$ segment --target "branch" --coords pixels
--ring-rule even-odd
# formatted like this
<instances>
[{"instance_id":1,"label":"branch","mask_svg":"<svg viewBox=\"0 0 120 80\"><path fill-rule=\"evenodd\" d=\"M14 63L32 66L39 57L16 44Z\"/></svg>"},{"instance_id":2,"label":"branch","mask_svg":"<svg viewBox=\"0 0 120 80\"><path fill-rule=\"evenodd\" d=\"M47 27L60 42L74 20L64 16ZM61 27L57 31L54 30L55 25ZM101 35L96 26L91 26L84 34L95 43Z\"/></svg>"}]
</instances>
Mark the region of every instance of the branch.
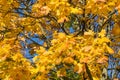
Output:
<instances>
[{"instance_id":1,"label":"branch","mask_svg":"<svg viewBox=\"0 0 120 80\"><path fill-rule=\"evenodd\" d=\"M70 35L69 34L65 28L64 26L64 22L63 24L58 24L61 25L61 28L66 35Z\"/></svg>"},{"instance_id":2,"label":"branch","mask_svg":"<svg viewBox=\"0 0 120 80\"><path fill-rule=\"evenodd\" d=\"M49 16L48 14L49 18L53 19L57 24L59 27L60 25L60 27L66 35L70 35L69 34L66 30L64 26L64 22L63 24L58 23L56 18L49 14Z\"/></svg>"},{"instance_id":3,"label":"branch","mask_svg":"<svg viewBox=\"0 0 120 80\"><path fill-rule=\"evenodd\" d=\"M26 35L24 34L22 34L24 37L30 40L36 44L44 47L44 46L35 41Z\"/></svg>"},{"instance_id":4,"label":"branch","mask_svg":"<svg viewBox=\"0 0 120 80\"><path fill-rule=\"evenodd\" d=\"M35 17L31 15L27 14L24 13L17 10L15 10L17 11L13 13L17 13L23 15L27 17L29 17L37 19L43 18L48 16L46 15L38 17Z\"/></svg>"},{"instance_id":5,"label":"branch","mask_svg":"<svg viewBox=\"0 0 120 80\"><path fill-rule=\"evenodd\" d=\"M88 67L87 63L85 63L85 65L86 71L90 80L93 80L91 73Z\"/></svg>"},{"instance_id":6,"label":"branch","mask_svg":"<svg viewBox=\"0 0 120 80\"><path fill-rule=\"evenodd\" d=\"M112 17L112 15L113 15L118 11L116 10L115 10L108 15L108 19L100 26L101 28L102 29L103 29L105 24L109 22L109 21ZM100 31L101 31L101 30L100 29Z\"/></svg>"},{"instance_id":7,"label":"branch","mask_svg":"<svg viewBox=\"0 0 120 80\"><path fill-rule=\"evenodd\" d=\"M49 41L45 32L43 28L44 27L39 26L41 30L43 37L45 40L47 44L47 48L49 48L51 45L50 41ZM38 22L41 24L42 26L42 22Z\"/></svg>"},{"instance_id":8,"label":"branch","mask_svg":"<svg viewBox=\"0 0 120 80\"><path fill-rule=\"evenodd\" d=\"M82 13L83 17L83 20L81 21L82 23L82 30L78 30L80 31L74 36L78 36L81 32L81 35L84 35L84 31L86 28L86 24L85 17L86 19L85 14L85 10L86 0L83 1L83 7L84 5L83 10L83 15ZM79 20L79 19L78 18L78 20Z\"/></svg>"},{"instance_id":9,"label":"branch","mask_svg":"<svg viewBox=\"0 0 120 80\"><path fill-rule=\"evenodd\" d=\"M37 45L42 46L45 48L47 47L45 47L32 39L28 36L23 33L19 33L21 34L26 38L30 40ZM19 24L17 25L22 28L22 31L24 31L24 27Z\"/></svg>"}]
</instances>

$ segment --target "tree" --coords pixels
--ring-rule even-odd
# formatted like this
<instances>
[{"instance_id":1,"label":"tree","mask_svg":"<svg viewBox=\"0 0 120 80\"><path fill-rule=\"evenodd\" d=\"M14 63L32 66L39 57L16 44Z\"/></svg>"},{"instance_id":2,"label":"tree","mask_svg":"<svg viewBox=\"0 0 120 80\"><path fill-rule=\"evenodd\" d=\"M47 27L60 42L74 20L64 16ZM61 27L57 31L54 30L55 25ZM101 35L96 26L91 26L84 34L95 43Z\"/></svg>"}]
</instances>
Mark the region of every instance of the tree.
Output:
<instances>
[{"instance_id":1,"label":"tree","mask_svg":"<svg viewBox=\"0 0 120 80\"><path fill-rule=\"evenodd\" d=\"M119 77L120 66L119 62L120 58L119 44L120 40L120 26L119 21L120 23L120 4L119 0L0 0L0 78L3 80L61 80L103 80L111 78L112 79ZM23 52L25 48L29 48L29 53L32 55L37 54L33 58L33 62L31 62L25 57ZM115 70L114 71L115 75L107 75L107 71L109 74L111 69ZM116 64L111 68L107 68L113 63ZM26 40L31 40L27 44ZM42 44L40 43L41 39L44 43Z\"/></svg>"}]
</instances>

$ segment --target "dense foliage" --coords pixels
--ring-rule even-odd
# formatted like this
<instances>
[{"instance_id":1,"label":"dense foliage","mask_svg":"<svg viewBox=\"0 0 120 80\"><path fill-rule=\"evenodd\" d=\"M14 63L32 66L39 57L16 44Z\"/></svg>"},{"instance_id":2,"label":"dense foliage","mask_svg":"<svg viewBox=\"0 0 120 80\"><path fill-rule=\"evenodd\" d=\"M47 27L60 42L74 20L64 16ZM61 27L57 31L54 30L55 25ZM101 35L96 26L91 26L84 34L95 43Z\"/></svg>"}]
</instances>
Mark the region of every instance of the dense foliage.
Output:
<instances>
[{"instance_id":1,"label":"dense foliage","mask_svg":"<svg viewBox=\"0 0 120 80\"><path fill-rule=\"evenodd\" d=\"M120 49L120 13L119 15L120 9L120 0L0 0L0 79L3 80L99 80L116 79L120 78ZM34 58L27 58L25 52L28 51L24 49L28 49L30 54Z\"/></svg>"}]
</instances>

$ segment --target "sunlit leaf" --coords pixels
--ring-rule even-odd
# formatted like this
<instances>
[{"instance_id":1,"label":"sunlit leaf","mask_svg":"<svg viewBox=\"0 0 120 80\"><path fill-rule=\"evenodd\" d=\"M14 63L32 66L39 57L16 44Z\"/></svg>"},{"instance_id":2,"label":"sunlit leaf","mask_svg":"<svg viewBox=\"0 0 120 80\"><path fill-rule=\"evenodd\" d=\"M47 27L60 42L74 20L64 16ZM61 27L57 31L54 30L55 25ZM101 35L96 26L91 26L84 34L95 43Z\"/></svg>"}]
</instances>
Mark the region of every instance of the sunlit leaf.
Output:
<instances>
[{"instance_id":1,"label":"sunlit leaf","mask_svg":"<svg viewBox=\"0 0 120 80\"><path fill-rule=\"evenodd\" d=\"M84 71L84 68L82 64L79 63L75 65L74 68L74 72L80 73Z\"/></svg>"}]
</instances>

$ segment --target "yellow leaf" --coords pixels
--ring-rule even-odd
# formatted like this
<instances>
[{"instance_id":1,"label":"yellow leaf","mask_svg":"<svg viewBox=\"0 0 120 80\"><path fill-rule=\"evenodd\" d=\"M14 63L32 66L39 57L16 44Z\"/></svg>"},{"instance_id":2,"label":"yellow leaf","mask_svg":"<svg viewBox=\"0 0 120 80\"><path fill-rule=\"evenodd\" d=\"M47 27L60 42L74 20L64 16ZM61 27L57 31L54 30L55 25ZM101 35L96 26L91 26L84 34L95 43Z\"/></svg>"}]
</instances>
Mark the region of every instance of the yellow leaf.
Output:
<instances>
[{"instance_id":1,"label":"yellow leaf","mask_svg":"<svg viewBox=\"0 0 120 80\"><path fill-rule=\"evenodd\" d=\"M102 31L99 33L98 33L100 37L104 37L106 34L106 32L103 28Z\"/></svg>"},{"instance_id":2,"label":"yellow leaf","mask_svg":"<svg viewBox=\"0 0 120 80\"><path fill-rule=\"evenodd\" d=\"M47 15L51 10L48 6L45 6L41 7L41 14Z\"/></svg>"},{"instance_id":3,"label":"yellow leaf","mask_svg":"<svg viewBox=\"0 0 120 80\"><path fill-rule=\"evenodd\" d=\"M115 3L114 2L110 2L109 1L108 6L115 6Z\"/></svg>"},{"instance_id":4,"label":"yellow leaf","mask_svg":"<svg viewBox=\"0 0 120 80\"><path fill-rule=\"evenodd\" d=\"M80 62L83 63L88 63L88 62L90 59L90 57L87 57L80 59Z\"/></svg>"},{"instance_id":5,"label":"yellow leaf","mask_svg":"<svg viewBox=\"0 0 120 80\"><path fill-rule=\"evenodd\" d=\"M45 72L46 70L45 71L45 66L40 66L39 68L40 72Z\"/></svg>"},{"instance_id":6,"label":"yellow leaf","mask_svg":"<svg viewBox=\"0 0 120 80\"><path fill-rule=\"evenodd\" d=\"M24 57L23 56L21 53L16 53L13 57L12 55L12 59L15 61L19 60Z\"/></svg>"},{"instance_id":7,"label":"yellow leaf","mask_svg":"<svg viewBox=\"0 0 120 80\"><path fill-rule=\"evenodd\" d=\"M13 1L14 0L8 0L8 4L11 4Z\"/></svg>"},{"instance_id":8,"label":"yellow leaf","mask_svg":"<svg viewBox=\"0 0 120 80\"><path fill-rule=\"evenodd\" d=\"M81 73L84 69L83 70L83 65L79 63L75 65L74 68L74 72Z\"/></svg>"},{"instance_id":9,"label":"yellow leaf","mask_svg":"<svg viewBox=\"0 0 120 80\"><path fill-rule=\"evenodd\" d=\"M4 27L5 25L6 24L2 22L1 21L0 26Z\"/></svg>"},{"instance_id":10,"label":"yellow leaf","mask_svg":"<svg viewBox=\"0 0 120 80\"><path fill-rule=\"evenodd\" d=\"M54 39L51 41L52 45L55 45L56 44L58 40L56 39Z\"/></svg>"},{"instance_id":11,"label":"yellow leaf","mask_svg":"<svg viewBox=\"0 0 120 80\"><path fill-rule=\"evenodd\" d=\"M85 36L94 36L94 32L92 30L88 30L90 31L84 33Z\"/></svg>"},{"instance_id":12,"label":"yellow leaf","mask_svg":"<svg viewBox=\"0 0 120 80\"><path fill-rule=\"evenodd\" d=\"M64 58L63 62L69 64L73 63L74 62L73 58L69 57L65 58Z\"/></svg>"},{"instance_id":13,"label":"yellow leaf","mask_svg":"<svg viewBox=\"0 0 120 80\"><path fill-rule=\"evenodd\" d=\"M55 64L56 62L56 65L60 64L62 60L63 59L60 58L56 59Z\"/></svg>"},{"instance_id":14,"label":"yellow leaf","mask_svg":"<svg viewBox=\"0 0 120 80\"><path fill-rule=\"evenodd\" d=\"M101 80L97 77L93 77L93 80Z\"/></svg>"},{"instance_id":15,"label":"yellow leaf","mask_svg":"<svg viewBox=\"0 0 120 80\"><path fill-rule=\"evenodd\" d=\"M38 67L36 68L30 69L30 70L33 74L39 72L39 68Z\"/></svg>"},{"instance_id":16,"label":"yellow leaf","mask_svg":"<svg viewBox=\"0 0 120 80\"><path fill-rule=\"evenodd\" d=\"M76 14L82 14L82 9L72 8L71 9L71 13Z\"/></svg>"},{"instance_id":17,"label":"yellow leaf","mask_svg":"<svg viewBox=\"0 0 120 80\"><path fill-rule=\"evenodd\" d=\"M109 54L113 54L114 52L114 50L107 46L106 47Z\"/></svg>"},{"instance_id":18,"label":"yellow leaf","mask_svg":"<svg viewBox=\"0 0 120 80\"><path fill-rule=\"evenodd\" d=\"M60 16L60 10L56 10L56 15L59 16Z\"/></svg>"},{"instance_id":19,"label":"yellow leaf","mask_svg":"<svg viewBox=\"0 0 120 80\"><path fill-rule=\"evenodd\" d=\"M59 40L60 38L61 40L66 38L66 35L63 33L59 33L58 36Z\"/></svg>"},{"instance_id":20,"label":"yellow leaf","mask_svg":"<svg viewBox=\"0 0 120 80\"><path fill-rule=\"evenodd\" d=\"M66 76L66 72L65 68L61 68L58 72L57 70L57 76L59 77Z\"/></svg>"},{"instance_id":21,"label":"yellow leaf","mask_svg":"<svg viewBox=\"0 0 120 80\"><path fill-rule=\"evenodd\" d=\"M90 51L92 47L93 46L86 46L81 49L85 52L86 52Z\"/></svg>"}]
</instances>

